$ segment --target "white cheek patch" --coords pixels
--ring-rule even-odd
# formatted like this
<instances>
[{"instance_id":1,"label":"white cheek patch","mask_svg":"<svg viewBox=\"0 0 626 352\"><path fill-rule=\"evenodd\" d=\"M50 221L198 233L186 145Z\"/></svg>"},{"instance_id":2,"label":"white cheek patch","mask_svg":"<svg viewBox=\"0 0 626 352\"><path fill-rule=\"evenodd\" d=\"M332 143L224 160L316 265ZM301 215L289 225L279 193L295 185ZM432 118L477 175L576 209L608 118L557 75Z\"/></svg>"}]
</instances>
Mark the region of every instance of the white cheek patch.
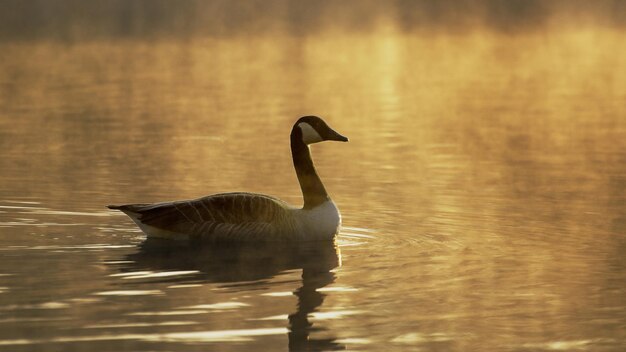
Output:
<instances>
[{"instance_id":1,"label":"white cheek patch","mask_svg":"<svg viewBox=\"0 0 626 352\"><path fill-rule=\"evenodd\" d=\"M308 145L309 144L320 142L324 140L314 128L309 124L305 122L302 122L298 124L298 126L302 133L302 138L304 143Z\"/></svg>"}]
</instances>

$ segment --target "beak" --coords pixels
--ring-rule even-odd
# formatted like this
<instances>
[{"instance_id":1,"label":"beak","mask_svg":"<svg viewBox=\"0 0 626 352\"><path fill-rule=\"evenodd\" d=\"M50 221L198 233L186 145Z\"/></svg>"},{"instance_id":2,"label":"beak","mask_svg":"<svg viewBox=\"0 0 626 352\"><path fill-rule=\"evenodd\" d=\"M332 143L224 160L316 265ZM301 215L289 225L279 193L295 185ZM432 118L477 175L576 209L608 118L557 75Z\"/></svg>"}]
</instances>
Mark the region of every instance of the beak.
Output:
<instances>
[{"instance_id":1,"label":"beak","mask_svg":"<svg viewBox=\"0 0 626 352\"><path fill-rule=\"evenodd\" d=\"M332 132L328 139L329 140L345 142L348 142L349 140L348 138L340 134L333 130L331 130Z\"/></svg>"}]
</instances>

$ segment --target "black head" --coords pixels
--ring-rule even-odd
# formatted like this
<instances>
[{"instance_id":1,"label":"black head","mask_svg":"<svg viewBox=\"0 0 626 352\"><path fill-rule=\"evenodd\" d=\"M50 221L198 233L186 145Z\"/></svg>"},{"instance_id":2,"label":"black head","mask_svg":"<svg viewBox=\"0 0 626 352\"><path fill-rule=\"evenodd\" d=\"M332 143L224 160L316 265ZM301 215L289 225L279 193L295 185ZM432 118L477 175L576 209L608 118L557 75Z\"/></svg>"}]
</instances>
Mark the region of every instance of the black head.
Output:
<instances>
[{"instance_id":1,"label":"black head","mask_svg":"<svg viewBox=\"0 0 626 352\"><path fill-rule=\"evenodd\" d=\"M348 138L340 134L331 128L320 118L316 116L303 116L294 125L293 130L299 129L302 140L306 145L324 141L338 141L347 142Z\"/></svg>"}]
</instances>

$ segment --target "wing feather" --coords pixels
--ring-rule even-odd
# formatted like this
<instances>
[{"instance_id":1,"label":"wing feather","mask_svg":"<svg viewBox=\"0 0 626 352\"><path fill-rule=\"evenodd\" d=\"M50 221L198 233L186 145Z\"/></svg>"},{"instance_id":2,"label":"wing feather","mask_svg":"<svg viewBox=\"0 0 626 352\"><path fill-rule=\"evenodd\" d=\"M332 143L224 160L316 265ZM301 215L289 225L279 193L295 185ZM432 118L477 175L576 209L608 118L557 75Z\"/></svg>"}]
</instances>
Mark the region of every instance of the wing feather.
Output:
<instances>
[{"instance_id":1,"label":"wing feather","mask_svg":"<svg viewBox=\"0 0 626 352\"><path fill-rule=\"evenodd\" d=\"M278 199L263 195L246 193L227 193L209 196L192 200L150 204L126 205L126 210L138 214L138 220L143 224L160 229L178 233L185 233L195 237L222 239L233 239L237 236L270 236L279 230L294 228L288 216L288 205Z\"/></svg>"}]
</instances>

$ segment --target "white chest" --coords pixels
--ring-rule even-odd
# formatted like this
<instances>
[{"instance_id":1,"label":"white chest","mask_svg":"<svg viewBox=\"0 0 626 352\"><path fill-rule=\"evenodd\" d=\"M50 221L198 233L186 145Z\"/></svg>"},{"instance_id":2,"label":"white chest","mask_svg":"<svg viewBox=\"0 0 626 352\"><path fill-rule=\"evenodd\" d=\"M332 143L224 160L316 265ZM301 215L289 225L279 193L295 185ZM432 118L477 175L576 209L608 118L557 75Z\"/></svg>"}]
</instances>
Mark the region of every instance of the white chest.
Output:
<instances>
[{"instance_id":1,"label":"white chest","mask_svg":"<svg viewBox=\"0 0 626 352\"><path fill-rule=\"evenodd\" d=\"M298 217L304 236L309 237L306 239L317 240L331 240L338 231L341 225L341 216L334 202L328 201L312 209L304 209L298 210Z\"/></svg>"}]
</instances>

